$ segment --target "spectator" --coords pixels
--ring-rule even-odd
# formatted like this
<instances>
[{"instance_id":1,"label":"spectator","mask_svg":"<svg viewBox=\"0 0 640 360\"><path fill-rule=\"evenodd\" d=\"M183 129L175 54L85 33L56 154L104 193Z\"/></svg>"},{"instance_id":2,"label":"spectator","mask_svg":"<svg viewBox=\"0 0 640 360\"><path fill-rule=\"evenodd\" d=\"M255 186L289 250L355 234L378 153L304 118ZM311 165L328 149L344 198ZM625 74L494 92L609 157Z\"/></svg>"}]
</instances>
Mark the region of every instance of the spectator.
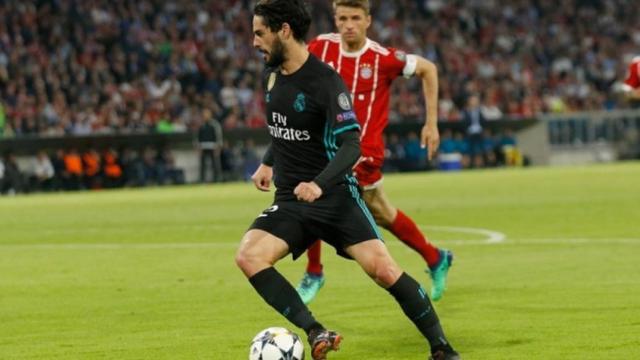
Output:
<instances>
[{"instance_id":1,"label":"spectator","mask_svg":"<svg viewBox=\"0 0 640 360\"><path fill-rule=\"evenodd\" d=\"M520 151L517 146L517 142L512 130L509 128L504 128L502 134L500 137L499 144L500 149L499 153L502 158L502 163L507 166L520 166L525 165L525 161L524 157Z\"/></svg>"},{"instance_id":2,"label":"spectator","mask_svg":"<svg viewBox=\"0 0 640 360\"><path fill-rule=\"evenodd\" d=\"M467 101L467 106L462 116L464 122L467 130L467 139L469 146L470 157L473 159L474 167L482 167L484 162L483 160L484 146L483 130L486 122L480 106L478 95L471 95Z\"/></svg>"},{"instance_id":3,"label":"spectator","mask_svg":"<svg viewBox=\"0 0 640 360\"><path fill-rule=\"evenodd\" d=\"M200 161L200 183L206 182L208 169L211 169L211 182L217 182L221 181L222 175L221 152L222 142L222 129L219 123L214 117L210 109L204 109L202 112L203 123L198 130L198 146Z\"/></svg>"},{"instance_id":4,"label":"spectator","mask_svg":"<svg viewBox=\"0 0 640 360\"><path fill-rule=\"evenodd\" d=\"M7 152L4 157L3 161L4 173L3 177L4 181L0 189L0 193L12 195L26 191L25 190L24 177L22 173L19 168L15 155L11 152Z\"/></svg>"},{"instance_id":5,"label":"spectator","mask_svg":"<svg viewBox=\"0 0 640 360\"><path fill-rule=\"evenodd\" d=\"M164 149L158 152L157 162L158 174L158 183L161 185L165 185L168 181L172 184L176 185L180 185L185 183L185 178L184 171L176 166L175 159L173 155L169 149Z\"/></svg>"},{"instance_id":6,"label":"spectator","mask_svg":"<svg viewBox=\"0 0 640 360\"><path fill-rule=\"evenodd\" d=\"M123 185L123 173L121 165L119 164L117 152L113 149L109 149L104 152L103 159L103 167L102 171L104 175L104 184L105 188L112 188L119 187Z\"/></svg>"},{"instance_id":7,"label":"spectator","mask_svg":"<svg viewBox=\"0 0 640 360\"><path fill-rule=\"evenodd\" d=\"M65 169L63 173L63 185L65 190L80 190L82 187L82 182L84 171L81 157L76 149L74 147L64 155L64 161Z\"/></svg>"},{"instance_id":8,"label":"spectator","mask_svg":"<svg viewBox=\"0 0 640 360\"><path fill-rule=\"evenodd\" d=\"M407 140L404 145L405 159L405 163L406 165L405 170L410 171L417 171L426 169L427 161L427 156L426 152L427 150L421 147L420 140L416 132L412 131L408 133Z\"/></svg>"},{"instance_id":9,"label":"spectator","mask_svg":"<svg viewBox=\"0 0 640 360\"><path fill-rule=\"evenodd\" d=\"M98 153L95 149L89 149L83 153L82 157L83 175L84 175L83 179L84 187L87 189L98 189L102 187L102 182L101 173L102 167L100 155Z\"/></svg>"},{"instance_id":10,"label":"spectator","mask_svg":"<svg viewBox=\"0 0 640 360\"><path fill-rule=\"evenodd\" d=\"M453 138L453 134L452 130L448 129L443 129L441 139L439 150L440 154L451 154L457 152L457 147L455 142Z\"/></svg>"},{"instance_id":11,"label":"spectator","mask_svg":"<svg viewBox=\"0 0 640 360\"><path fill-rule=\"evenodd\" d=\"M32 190L49 191L53 189L53 185L55 173L54 167L48 155L43 151L39 151L35 159L34 159L32 176L30 177L31 187Z\"/></svg>"},{"instance_id":12,"label":"spectator","mask_svg":"<svg viewBox=\"0 0 640 360\"><path fill-rule=\"evenodd\" d=\"M52 187L55 190L60 190L65 189L65 185L66 179L65 175L66 171L66 167L64 158L65 156L64 150L58 149L51 158L51 162L54 170L54 175Z\"/></svg>"},{"instance_id":13,"label":"spectator","mask_svg":"<svg viewBox=\"0 0 640 360\"><path fill-rule=\"evenodd\" d=\"M453 137L453 132L449 129L445 129L442 133L440 146L439 148L438 165L439 169L447 171L454 170L459 170L463 167L462 160L462 155L459 151L456 142Z\"/></svg>"},{"instance_id":14,"label":"spectator","mask_svg":"<svg viewBox=\"0 0 640 360\"><path fill-rule=\"evenodd\" d=\"M146 183L144 164L140 155L138 152L130 148L126 148L123 152L122 161L123 177L123 181L125 186L130 186L137 187L144 186Z\"/></svg>"},{"instance_id":15,"label":"spectator","mask_svg":"<svg viewBox=\"0 0 640 360\"><path fill-rule=\"evenodd\" d=\"M489 167L493 167L497 166L497 158L496 154L499 150L499 146L490 129L486 128L483 131L483 156L484 166Z\"/></svg>"},{"instance_id":16,"label":"spectator","mask_svg":"<svg viewBox=\"0 0 640 360\"><path fill-rule=\"evenodd\" d=\"M142 159L142 171L143 169L142 186L154 184L160 184L162 174L161 173L157 163L158 153L156 150L151 147L146 147L142 152L141 161Z\"/></svg>"},{"instance_id":17,"label":"spectator","mask_svg":"<svg viewBox=\"0 0 640 360\"><path fill-rule=\"evenodd\" d=\"M223 181L233 181L239 179L237 165L238 160L234 150L231 146L228 140L223 140L223 143L221 151L221 164L223 175Z\"/></svg>"},{"instance_id":18,"label":"spectator","mask_svg":"<svg viewBox=\"0 0 640 360\"><path fill-rule=\"evenodd\" d=\"M463 134L457 131L454 135L454 140L455 144L456 152L460 153L462 157L461 162L464 169L471 167L471 155L469 143Z\"/></svg>"}]
</instances>

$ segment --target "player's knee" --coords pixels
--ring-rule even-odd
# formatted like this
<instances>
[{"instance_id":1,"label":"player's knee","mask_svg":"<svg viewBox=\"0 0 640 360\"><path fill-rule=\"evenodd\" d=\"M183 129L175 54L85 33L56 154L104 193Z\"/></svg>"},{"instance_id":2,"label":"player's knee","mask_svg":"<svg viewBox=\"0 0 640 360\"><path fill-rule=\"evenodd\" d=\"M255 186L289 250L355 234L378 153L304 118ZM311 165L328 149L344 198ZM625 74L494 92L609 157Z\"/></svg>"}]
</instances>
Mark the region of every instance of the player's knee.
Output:
<instances>
[{"instance_id":1,"label":"player's knee","mask_svg":"<svg viewBox=\"0 0 640 360\"><path fill-rule=\"evenodd\" d=\"M235 260L236 265L241 269L243 269L249 265L250 261L249 255L248 257L246 253L241 247L236 253Z\"/></svg>"},{"instance_id":2,"label":"player's knee","mask_svg":"<svg viewBox=\"0 0 640 360\"><path fill-rule=\"evenodd\" d=\"M235 263L245 274L249 274L253 272L253 268L257 265L258 261L258 257L248 248L242 245L238 250L235 257Z\"/></svg>"},{"instance_id":3,"label":"player's knee","mask_svg":"<svg viewBox=\"0 0 640 360\"><path fill-rule=\"evenodd\" d=\"M380 285L386 288L394 284L400 276L402 272L398 266L393 261L385 260L377 264L375 268L375 281Z\"/></svg>"}]
</instances>

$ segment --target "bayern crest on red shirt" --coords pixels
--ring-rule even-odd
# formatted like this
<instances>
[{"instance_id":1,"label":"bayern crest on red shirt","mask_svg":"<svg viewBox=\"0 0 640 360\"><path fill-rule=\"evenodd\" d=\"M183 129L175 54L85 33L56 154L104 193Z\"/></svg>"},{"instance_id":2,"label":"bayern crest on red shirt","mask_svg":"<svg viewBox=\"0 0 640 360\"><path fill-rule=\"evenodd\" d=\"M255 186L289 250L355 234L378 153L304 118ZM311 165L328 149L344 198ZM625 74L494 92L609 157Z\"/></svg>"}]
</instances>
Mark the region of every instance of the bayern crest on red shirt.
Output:
<instances>
[{"instance_id":1,"label":"bayern crest on red shirt","mask_svg":"<svg viewBox=\"0 0 640 360\"><path fill-rule=\"evenodd\" d=\"M365 63L360 65L360 77L364 79L369 79L372 77L373 73L371 66L371 64Z\"/></svg>"}]
</instances>

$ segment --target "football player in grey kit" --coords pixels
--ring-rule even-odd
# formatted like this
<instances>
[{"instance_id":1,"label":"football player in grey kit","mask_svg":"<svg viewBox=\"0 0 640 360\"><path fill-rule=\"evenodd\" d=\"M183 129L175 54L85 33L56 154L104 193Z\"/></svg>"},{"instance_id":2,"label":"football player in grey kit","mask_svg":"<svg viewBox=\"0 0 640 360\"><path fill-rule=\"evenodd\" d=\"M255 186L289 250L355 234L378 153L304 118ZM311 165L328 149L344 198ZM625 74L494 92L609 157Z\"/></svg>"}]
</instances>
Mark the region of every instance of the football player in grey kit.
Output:
<instances>
[{"instance_id":1,"label":"football player in grey kit","mask_svg":"<svg viewBox=\"0 0 640 360\"><path fill-rule=\"evenodd\" d=\"M259 190L268 191L274 174L276 190L273 204L257 217L243 237L236 256L237 264L263 299L292 323L307 332L313 360L326 359L328 351L337 350L342 338L337 332L328 330L314 318L293 287L273 266L276 262L290 253L297 259L316 239L323 239L345 257L354 259L372 279L394 297L404 312L429 342L433 359L460 359L446 339L435 311L423 288L411 277L402 271L390 255L380 237L373 218L360 197L355 178L349 174L359 155L359 126L347 91L339 75L307 51L304 41L310 22L310 14L301 0L262 0L255 5L253 21L254 45L263 55L267 68L265 72L266 115L272 142L260 166L253 175L254 184Z\"/></svg>"}]
</instances>

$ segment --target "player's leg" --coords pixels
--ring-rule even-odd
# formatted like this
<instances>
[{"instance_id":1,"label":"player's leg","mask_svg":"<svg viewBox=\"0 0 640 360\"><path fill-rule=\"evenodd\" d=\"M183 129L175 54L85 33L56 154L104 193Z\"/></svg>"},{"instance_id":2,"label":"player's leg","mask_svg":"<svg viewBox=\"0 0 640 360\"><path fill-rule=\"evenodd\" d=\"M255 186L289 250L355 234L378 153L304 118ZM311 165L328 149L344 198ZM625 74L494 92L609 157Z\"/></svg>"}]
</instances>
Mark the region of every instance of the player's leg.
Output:
<instances>
[{"instance_id":1,"label":"player's leg","mask_svg":"<svg viewBox=\"0 0 640 360\"><path fill-rule=\"evenodd\" d=\"M442 296L446 288L446 283L448 272L453 260L453 255L450 251L438 248L428 241L412 219L391 204L380 183L377 187L367 189L363 193L363 199L372 213L377 224L388 230L409 247L421 254L428 266L427 270L432 280L431 296L434 301L438 301Z\"/></svg>"},{"instance_id":2,"label":"player's leg","mask_svg":"<svg viewBox=\"0 0 640 360\"><path fill-rule=\"evenodd\" d=\"M305 304L309 304L316 296L320 289L325 284L325 279L323 273L323 267L321 263L321 241L318 240L308 248L307 253L308 262L306 271L302 279L296 288L296 290Z\"/></svg>"},{"instance_id":3,"label":"player's leg","mask_svg":"<svg viewBox=\"0 0 640 360\"><path fill-rule=\"evenodd\" d=\"M375 239L358 243L348 247L344 250L356 260L367 274L377 283L388 291L396 300L405 314L409 318L428 341L431 348L431 352L434 356L439 353L445 354L447 359L456 359L457 354L446 339L435 310L424 290L412 277L402 271L393 259L381 240Z\"/></svg>"},{"instance_id":4,"label":"player's leg","mask_svg":"<svg viewBox=\"0 0 640 360\"><path fill-rule=\"evenodd\" d=\"M312 316L310 311L303 303L293 287L273 266L277 261L289 253L289 246L285 241L263 230L253 229L247 232L241 242L236 257L236 263L245 275L251 284L264 300L293 324L305 330L307 334L315 330L324 330L323 326Z\"/></svg>"},{"instance_id":5,"label":"player's leg","mask_svg":"<svg viewBox=\"0 0 640 360\"><path fill-rule=\"evenodd\" d=\"M251 229L245 235L236 254L236 262L254 288L266 302L295 325L303 329L308 333L315 328L322 328L302 302L292 286L273 266L277 261L289 253L289 246L285 241L263 230Z\"/></svg>"},{"instance_id":6,"label":"player's leg","mask_svg":"<svg viewBox=\"0 0 640 360\"><path fill-rule=\"evenodd\" d=\"M293 324L303 329L307 334L312 350L312 359L317 360L325 359L328 351L337 350L341 340L340 335L335 332L327 330L314 318L293 287L273 266L280 259L290 253L296 258L303 253L310 243L311 239L303 226L299 208L286 203L273 205L262 213L254 222L244 237L236 256L236 263L247 277L252 285L264 300Z\"/></svg>"},{"instance_id":7,"label":"player's leg","mask_svg":"<svg viewBox=\"0 0 640 360\"><path fill-rule=\"evenodd\" d=\"M388 230L404 243L413 249L421 255L429 266L434 266L440 261L440 256L438 248L428 242L426 238L418 228L414 221L401 211L392 205L385 193L381 184L376 187L366 189L363 193L363 198L375 219L377 224Z\"/></svg>"}]
</instances>

